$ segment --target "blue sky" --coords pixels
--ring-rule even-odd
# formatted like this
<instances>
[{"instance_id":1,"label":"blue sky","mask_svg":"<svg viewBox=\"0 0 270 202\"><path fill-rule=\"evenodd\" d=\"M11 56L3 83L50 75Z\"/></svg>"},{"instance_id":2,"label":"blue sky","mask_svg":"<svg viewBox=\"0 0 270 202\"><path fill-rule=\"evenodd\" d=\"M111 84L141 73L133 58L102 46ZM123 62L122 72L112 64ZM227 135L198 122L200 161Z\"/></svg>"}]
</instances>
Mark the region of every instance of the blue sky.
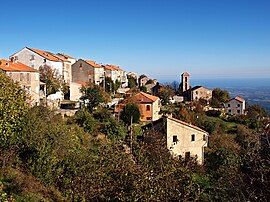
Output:
<instances>
[{"instance_id":1,"label":"blue sky","mask_svg":"<svg viewBox=\"0 0 270 202\"><path fill-rule=\"evenodd\" d=\"M74 0L56 1L48 0L44 1L30 0L12 1L2 0L0 6L0 58L6 57L26 46L57 52L64 52L78 58L93 59L100 63L118 64L128 71L134 71L147 74L153 77L164 80L169 79L177 79L182 71L189 71L194 78L270 78L270 0L264 0L141 0Z\"/></svg>"}]
</instances>

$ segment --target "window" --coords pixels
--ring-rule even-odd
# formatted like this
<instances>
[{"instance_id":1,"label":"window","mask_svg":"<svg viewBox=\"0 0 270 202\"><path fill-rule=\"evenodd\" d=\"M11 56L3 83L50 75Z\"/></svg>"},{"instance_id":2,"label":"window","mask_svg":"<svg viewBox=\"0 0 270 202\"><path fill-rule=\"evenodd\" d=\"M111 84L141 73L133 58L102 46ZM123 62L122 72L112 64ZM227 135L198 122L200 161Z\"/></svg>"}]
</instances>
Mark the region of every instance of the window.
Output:
<instances>
[{"instance_id":1,"label":"window","mask_svg":"<svg viewBox=\"0 0 270 202\"><path fill-rule=\"evenodd\" d=\"M198 94L198 91L195 91L196 94Z\"/></svg>"},{"instance_id":2,"label":"window","mask_svg":"<svg viewBox=\"0 0 270 202\"><path fill-rule=\"evenodd\" d=\"M187 77L185 77L185 82L187 82Z\"/></svg>"},{"instance_id":3,"label":"window","mask_svg":"<svg viewBox=\"0 0 270 202\"><path fill-rule=\"evenodd\" d=\"M237 113L240 114L240 110L237 110Z\"/></svg>"},{"instance_id":4,"label":"window","mask_svg":"<svg viewBox=\"0 0 270 202\"><path fill-rule=\"evenodd\" d=\"M207 141L207 136L205 135L203 135L203 141Z\"/></svg>"},{"instance_id":5,"label":"window","mask_svg":"<svg viewBox=\"0 0 270 202\"><path fill-rule=\"evenodd\" d=\"M178 142L177 135L174 135L173 138L173 142Z\"/></svg>"},{"instance_id":6,"label":"window","mask_svg":"<svg viewBox=\"0 0 270 202\"><path fill-rule=\"evenodd\" d=\"M27 73L26 77L27 75L27 82L30 82L30 73Z\"/></svg>"},{"instance_id":7,"label":"window","mask_svg":"<svg viewBox=\"0 0 270 202\"><path fill-rule=\"evenodd\" d=\"M152 120L152 117L148 117L145 119L149 120Z\"/></svg>"},{"instance_id":8,"label":"window","mask_svg":"<svg viewBox=\"0 0 270 202\"><path fill-rule=\"evenodd\" d=\"M240 104L237 104L237 107L240 107Z\"/></svg>"},{"instance_id":9,"label":"window","mask_svg":"<svg viewBox=\"0 0 270 202\"><path fill-rule=\"evenodd\" d=\"M191 141L195 141L195 134L192 134L191 137Z\"/></svg>"},{"instance_id":10,"label":"window","mask_svg":"<svg viewBox=\"0 0 270 202\"><path fill-rule=\"evenodd\" d=\"M46 59L44 59L43 62L46 63Z\"/></svg>"},{"instance_id":11,"label":"window","mask_svg":"<svg viewBox=\"0 0 270 202\"><path fill-rule=\"evenodd\" d=\"M33 55L32 54L30 60L35 60L35 56Z\"/></svg>"},{"instance_id":12,"label":"window","mask_svg":"<svg viewBox=\"0 0 270 202\"><path fill-rule=\"evenodd\" d=\"M146 111L150 111L151 107L150 105L146 105Z\"/></svg>"},{"instance_id":13,"label":"window","mask_svg":"<svg viewBox=\"0 0 270 202\"><path fill-rule=\"evenodd\" d=\"M228 104L228 107L230 107L230 104Z\"/></svg>"},{"instance_id":14,"label":"window","mask_svg":"<svg viewBox=\"0 0 270 202\"><path fill-rule=\"evenodd\" d=\"M15 56L15 60L18 60L18 56Z\"/></svg>"},{"instance_id":15,"label":"window","mask_svg":"<svg viewBox=\"0 0 270 202\"><path fill-rule=\"evenodd\" d=\"M230 112L228 113L231 113L231 109L227 110Z\"/></svg>"},{"instance_id":16,"label":"window","mask_svg":"<svg viewBox=\"0 0 270 202\"><path fill-rule=\"evenodd\" d=\"M20 73L20 81L23 81L23 73Z\"/></svg>"}]
</instances>

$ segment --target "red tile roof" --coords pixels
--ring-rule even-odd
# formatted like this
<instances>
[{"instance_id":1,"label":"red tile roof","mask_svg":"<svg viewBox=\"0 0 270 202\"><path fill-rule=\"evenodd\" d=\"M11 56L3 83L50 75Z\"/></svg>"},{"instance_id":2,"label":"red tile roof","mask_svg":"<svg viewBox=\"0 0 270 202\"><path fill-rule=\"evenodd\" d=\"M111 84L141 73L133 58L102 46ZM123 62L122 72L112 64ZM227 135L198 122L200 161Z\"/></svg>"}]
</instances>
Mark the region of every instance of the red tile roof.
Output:
<instances>
[{"instance_id":1,"label":"red tile roof","mask_svg":"<svg viewBox=\"0 0 270 202\"><path fill-rule=\"evenodd\" d=\"M43 57L48 60L53 61L60 62L65 61L63 62L68 62L68 60L62 57L58 56L57 55L52 53L48 51L41 50L33 48L26 47L30 50Z\"/></svg>"},{"instance_id":2,"label":"red tile roof","mask_svg":"<svg viewBox=\"0 0 270 202\"><path fill-rule=\"evenodd\" d=\"M158 97L142 92L140 92L136 94L129 99L130 100L137 103L152 103L159 99Z\"/></svg>"},{"instance_id":3,"label":"red tile roof","mask_svg":"<svg viewBox=\"0 0 270 202\"><path fill-rule=\"evenodd\" d=\"M241 96L236 96L236 97L229 100L228 102L233 101L231 100L235 100L242 103L245 101L244 98L240 97Z\"/></svg>"},{"instance_id":4,"label":"red tile roof","mask_svg":"<svg viewBox=\"0 0 270 202\"><path fill-rule=\"evenodd\" d=\"M110 65L106 64L108 65L104 65L104 67L107 71L108 70L114 71L121 70L119 66L114 65Z\"/></svg>"},{"instance_id":5,"label":"red tile roof","mask_svg":"<svg viewBox=\"0 0 270 202\"><path fill-rule=\"evenodd\" d=\"M30 67L19 62L13 62L3 59L1 59L0 62L0 69L5 70L3 71L16 72L38 72L38 70L36 70Z\"/></svg>"},{"instance_id":6,"label":"red tile roof","mask_svg":"<svg viewBox=\"0 0 270 202\"><path fill-rule=\"evenodd\" d=\"M241 96L236 96L234 99L238 101L243 103L245 101L244 98L240 97Z\"/></svg>"},{"instance_id":7,"label":"red tile roof","mask_svg":"<svg viewBox=\"0 0 270 202\"><path fill-rule=\"evenodd\" d=\"M62 53L58 53L55 55L60 56L61 56L67 59L76 59L66 54Z\"/></svg>"},{"instance_id":8,"label":"red tile roof","mask_svg":"<svg viewBox=\"0 0 270 202\"><path fill-rule=\"evenodd\" d=\"M102 66L101 65L96 63L95 61L89 60L85 60L85 62L92 66L96 68L101 68Z\"/></svg>"}]
</instances>

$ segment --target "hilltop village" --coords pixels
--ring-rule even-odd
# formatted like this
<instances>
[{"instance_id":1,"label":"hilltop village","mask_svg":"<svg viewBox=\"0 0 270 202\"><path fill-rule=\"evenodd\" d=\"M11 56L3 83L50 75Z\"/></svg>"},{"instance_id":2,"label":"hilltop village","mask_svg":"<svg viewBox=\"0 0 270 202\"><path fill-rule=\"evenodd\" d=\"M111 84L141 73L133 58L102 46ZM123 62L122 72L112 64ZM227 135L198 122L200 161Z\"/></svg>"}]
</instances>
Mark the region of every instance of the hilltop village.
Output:
<instances>
[{"instance_id":1,"label":"hilltop village","mask_svg":"<svg viewBox=\"0 0 270 202\"><path fill-rule=\"evenodd\" d=\"M246 160L243 156L247 150L246 142L242 142L244 136L247 141L255 141L252 137L254 131L263 136L269 135L269 117L260 106L248 106L244 98L239 96L231 98L228 92L219 88L210 89L206 86L192 86L190 79L192 75L188 72L179 72L179 84L161 84L156 79L133 72L126 72L124 67L113 64L104 64L88 59L78 59L63 53L55 53L34 48L25 47L11 55L8 59L0 59L2 106L1 111L3 123L0 128L2 135L1 151L3 155L0 159L4 162L1 166L11 172L9 165L14 165L25 166L30 174L39 179L34 183L44 183L46 188L50 184L56 187L58 191L46 190L47 195L57 200L67 199L72 201L105 199L120 200L130 199L139 200L150 199L157 200L178 199L180 192L192 200L212 200L214 196L208 193L215 193L221 186L225 193L217 196L217 200L227 200L234 188L227 181L237 184L238 180L233 178L238 175L257 175L242 169L239 162ZM189 180L199 188L193 187L195 191L180 190ZM253 147L252 159L261 159L255 166L264 161L264 157L258 155ZM265 144L264 138L257 138L252 147ZM14 85L19 85L13 99L10 88ZM13 192L1 187L0 191L11 197ZM159 172L176 175L165 179L164 175L159 179ZM243 177L242 187L250 183L250 179ZM144 183L152 189L151 194L144 190L148 187L142 187ZM104 141L113 146L109 149L100 142ZM236 201L247 193L240 195L233 195ZM143 177L145 173L145 178L137 179L131 177L138 176ZM155 190L153 186L156 182L159 190ZM146 181L135 185L136 180ZM20 161L15 161L16 151ZM208 192L207 196L196 190ZM265 177L270 170L263 170ZM183 170L174 174L178 167ZM255 185L252 190L259 193ZM107 188L112 184L112 192ZM40 192L33 188L30 192ZM259 182L267 187L265 181ZM101 157L109 161L104 163ZM166 181L166 186L162 184L162 180ZM136 196L129 189L135 190ZM90 146L84 142L92 142ZM0 175L4 180L6 175ZM18 110L11 113L18 106ZM166 164L173 166L166 168ZM184 172L188 176L181 176ZM174 191L179 188L178 194ZM87 174L93 172L93 176ZM11 152L11 156L6 155Z\"/></svg>"}]
</instances>

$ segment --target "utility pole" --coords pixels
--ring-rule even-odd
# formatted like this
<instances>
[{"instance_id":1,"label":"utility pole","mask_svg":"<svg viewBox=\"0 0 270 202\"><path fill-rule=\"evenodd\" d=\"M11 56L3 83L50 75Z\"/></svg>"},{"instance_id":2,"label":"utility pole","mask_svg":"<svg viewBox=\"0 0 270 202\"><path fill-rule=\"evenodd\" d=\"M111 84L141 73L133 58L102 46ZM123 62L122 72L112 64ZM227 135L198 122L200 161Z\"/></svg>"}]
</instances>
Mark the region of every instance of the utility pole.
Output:
<instances>
[{"instance_id":1,"label":"utility pole","mask_svg":"<svg viewBox=\"0 0 270 202\"><path fill-rule=\"evenodd\" d=\"M133 122L133 116L131 116L130 129L130 143L131 153L133 153L133 147L132 149L133 145L133 130L132 126Z\"/></svg>"}]
</instances>

